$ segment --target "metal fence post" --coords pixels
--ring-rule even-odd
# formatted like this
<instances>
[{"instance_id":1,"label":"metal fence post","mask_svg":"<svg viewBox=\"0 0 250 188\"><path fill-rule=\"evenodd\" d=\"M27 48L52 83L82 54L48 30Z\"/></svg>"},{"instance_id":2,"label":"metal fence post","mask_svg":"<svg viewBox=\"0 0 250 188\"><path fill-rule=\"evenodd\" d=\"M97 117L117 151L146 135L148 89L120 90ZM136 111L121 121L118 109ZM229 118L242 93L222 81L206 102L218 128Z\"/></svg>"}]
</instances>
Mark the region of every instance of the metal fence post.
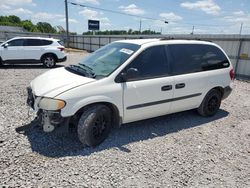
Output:
<instances>
[{"instance_id":1,"label":"metal fence post","mask_svg":"<svg viewBox=\"0 0 250 188\"><path fill-rule=\"evenodd\" d=\"M241 37L239 40L239 46L237 55L236 59L237 57L236 61L235 70L235 76L237 77L238 68L239 64L238 66L239 63L241 51L243 39Z\"/></svg>"},{"instance_id":2,"label":"metal fence post","mask_svg":"<svg viewBox=\"0 0 250 188\"><path fill-rule=\"evenodd\" d=\"M101 46L101 37L99 35L99 49Z\"/></svg>"}]
</instances>

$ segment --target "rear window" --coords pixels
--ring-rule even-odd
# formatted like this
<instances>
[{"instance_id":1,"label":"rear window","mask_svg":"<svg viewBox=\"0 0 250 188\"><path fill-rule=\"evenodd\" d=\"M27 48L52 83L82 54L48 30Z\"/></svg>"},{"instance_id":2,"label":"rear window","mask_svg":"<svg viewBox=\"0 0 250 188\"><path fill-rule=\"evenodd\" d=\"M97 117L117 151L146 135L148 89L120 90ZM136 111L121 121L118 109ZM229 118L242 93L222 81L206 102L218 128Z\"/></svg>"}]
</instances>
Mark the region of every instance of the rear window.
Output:
<instances>
[{"instance_id":1,"label":"rear window","mask_svg":"<svg viewBox=\"0 0 250 188\"><path fill-rule=\"evenodd\" d=\"M181 74L211 70L229 67L229 62L225 55L224 54L220 49L216 47L211 45L189 44L174 44L168 46L169 51L170 55L171 63L172 74L176 75Z\"/></svg>"}]
</instances>

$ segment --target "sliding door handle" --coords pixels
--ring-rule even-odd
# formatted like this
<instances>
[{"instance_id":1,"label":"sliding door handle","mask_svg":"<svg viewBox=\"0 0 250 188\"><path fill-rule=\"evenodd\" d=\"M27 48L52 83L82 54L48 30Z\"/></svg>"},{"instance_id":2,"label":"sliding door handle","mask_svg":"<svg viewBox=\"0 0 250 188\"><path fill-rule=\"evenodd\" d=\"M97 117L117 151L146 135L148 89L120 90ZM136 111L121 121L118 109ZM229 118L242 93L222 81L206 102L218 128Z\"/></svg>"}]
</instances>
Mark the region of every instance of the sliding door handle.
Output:
<instances>
[{"instance_id":1,"label":"sliding door handle","mask_svg":"<svg viewBox=\"0 0 250 188\"><path fill-rule=\"evenodd\" d=\"M179 83L175 85L176 90L177 89L184 88L185 87L185 83Z\"/></svg>"}]
</instances>

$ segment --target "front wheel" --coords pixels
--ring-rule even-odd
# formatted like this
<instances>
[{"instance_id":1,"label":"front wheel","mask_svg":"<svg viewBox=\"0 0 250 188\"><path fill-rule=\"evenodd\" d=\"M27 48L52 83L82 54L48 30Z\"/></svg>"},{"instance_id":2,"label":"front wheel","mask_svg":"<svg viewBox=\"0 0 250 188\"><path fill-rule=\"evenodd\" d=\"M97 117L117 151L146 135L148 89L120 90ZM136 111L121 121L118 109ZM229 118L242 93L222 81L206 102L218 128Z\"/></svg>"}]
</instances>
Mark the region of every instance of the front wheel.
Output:
<instances>
[{"instance_id":1,"label":"front wheel","mask_svg":"<svg viewBox=\"0 0 250 188\"><path fill-rule=\"evenodd\" d=\"M80 118L77 129L78 137L79 139L82 143L92 147L96 146L103 142L108 136L110 132L112 125L111 121L112 117L112 115L111 111L107 106L103 105L94 105L94 106L87 108L83 113Z\"/></svg>"},{"instance_id":2,"label":"front wheel","mask_svg":"<svg viewBox=\"0 0 250 188\"><path fill-rule=\"evenodd\" d=\"M56 64L56 60L54 56L52 55L46 55L42 58L42 62L44 66L44 67L49 68L51 68L55 66Z\"/></svg>"},{"instance_id":3,"label":"front wheel","mask_svg":"<svg viewBox=\"0 0 250 188\"><path fill-rule=\"evenodd\" d=\"M0 58L0 66L2 66L3 65L1 57Z\"/></svg>"},{"instance_id":4,"label":"front wheel","mask_svg":"<svg viewBox=\"0 0 250 188\"><path fill-rule=\"evenodd\" d=\"M218 90L214 89L210 90L212 91L209 91L207 95L206 95L198 109L199 114L203 116L212 116L216 114L220 107L221 103L221 98L222 98L221 94Z\"/></svg>"}]
</instances>

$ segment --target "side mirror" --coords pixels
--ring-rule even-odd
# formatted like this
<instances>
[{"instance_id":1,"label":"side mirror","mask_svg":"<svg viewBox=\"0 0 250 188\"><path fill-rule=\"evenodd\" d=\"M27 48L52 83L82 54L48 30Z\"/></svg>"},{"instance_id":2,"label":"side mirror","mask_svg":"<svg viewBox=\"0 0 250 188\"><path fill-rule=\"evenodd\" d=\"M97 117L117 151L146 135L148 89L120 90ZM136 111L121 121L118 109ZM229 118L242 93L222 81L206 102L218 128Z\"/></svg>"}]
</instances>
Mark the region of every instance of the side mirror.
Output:
<instances>
[{"instance_id":1,"label":"side mirror","mask_svg":"<svg viewBox=\"0 0 250 188\"><path fill-rule=\"evenodd\" d=\"M130 68L126 71L128 72L123 72L114 80L118 83L123 83L130 79L136 78L138 75L138 70L135 68Z\"/></svg>"},{"instance_id":2,"label":"side mirror","mask_svg":"<svg viewBox=\"0 0 250 188\"><path fill-rule=\"evenodd\" d=\"M6 43L2 46L5 48L9 47L8 46L8 43Z\"/></svg>"},{"instance_id":3,"label":"side mirror","mask_svg":"<svg viewBox=\"0 0 250 188\"><path fill-rule=\"evenodd\" d=\"M139 72L138 73L138 69L134 68L129 68L127 71L127 79L132 79L137 77Z\"/></svg>"}]
</instances>

